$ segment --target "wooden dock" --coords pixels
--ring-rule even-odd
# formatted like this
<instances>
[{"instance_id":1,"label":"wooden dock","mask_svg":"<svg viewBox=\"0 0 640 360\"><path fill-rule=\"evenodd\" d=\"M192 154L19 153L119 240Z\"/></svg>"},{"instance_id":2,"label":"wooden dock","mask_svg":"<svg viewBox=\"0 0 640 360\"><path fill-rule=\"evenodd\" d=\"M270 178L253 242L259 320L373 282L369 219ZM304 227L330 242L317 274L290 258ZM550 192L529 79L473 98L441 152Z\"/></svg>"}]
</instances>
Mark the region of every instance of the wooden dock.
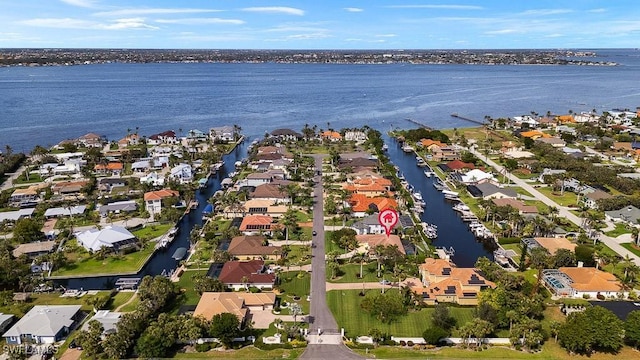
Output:
<instances>
[{"instance_id":1,"label":"wooden dock","mask_svg":"<svg viewBox=\"0 0 640 360\"><path fill-rule=\"evenodd\" d=\"M485 121L481 121L469 118L465 116L460 115L457 113L452 113L451 116L455 118L461 119L466 121L481 125L487 125L489 124Z\"/></svg>"}]
</instances>

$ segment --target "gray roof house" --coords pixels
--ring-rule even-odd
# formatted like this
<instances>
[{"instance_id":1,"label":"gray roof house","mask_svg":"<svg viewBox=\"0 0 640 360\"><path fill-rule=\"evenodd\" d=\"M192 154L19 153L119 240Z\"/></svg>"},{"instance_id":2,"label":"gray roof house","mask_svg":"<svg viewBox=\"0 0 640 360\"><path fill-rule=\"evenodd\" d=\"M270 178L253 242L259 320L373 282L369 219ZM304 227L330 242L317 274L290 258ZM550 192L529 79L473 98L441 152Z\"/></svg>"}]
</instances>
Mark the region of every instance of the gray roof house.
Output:
<instances>
[{"instance_id":1,"label":"gray roof house","mask_svg":"<svg viewBox=\"0 0 640 360\"><path fill-rule=\"evenodd\" d=\"M102 325L103 329L103 334L115 333L117 330L116 326L120 319L123 313L117 312L112 312L108 310L98 310L92 318L83 325L83 330L89 330L89 324L92 320L96 320Z\"/></svg>"},{"instance_id":2,"label":"gray roof house","mask_svg":"<svg viewBox=\"0 0 640 360\"><path fill-rule=\"evenodd\" d=\"M492 199L509 198L517 198L518 194L512 189L508 188L503 188L487 182L475 185L466 186L471 195L475 197L481 197L486 200Z\"/></svg>"},{"instance_id":3,"label":"gray roof house","mask_svg":"<svg viewBox=\"0 0 640 360\"><path fill-rule=\"evenodd\" d=\"M14 318L14 315L10 314L6 314L0 313L0 332L4 332L12 322Z\"/></svg>"},{"instance_id":4,"label":"gray roof house","mask_svg":"<svg viewBox=\"0 0 640 360\"><path fill-rule=\"evenodd\" d=\"M36 305L7 331L3 335L7 343L13 345L21 344L24 342L29 342L39 344L50 344L62 340L84 316L80 311L82 305Z\"/></svg>"},{"instance_id":5,"label":"gray roof house","mask_svg":"<svg viewBox=\"0 0 640 360\"><path fill-rule=\"evenodd\" d=\"M351 228L355 230L358 235L375 234L381 234L385 233L384 227L381 226L378 219L378 213L376 213L365 217L361 220L353 224Z\"/></svg>"},{"instance_id":6,"label":"gray roof house","mask_svg":"<svg viewBox=\"0 0 640 360\"><path fill-rule=\"evenodd\" d=\"M48 218L66 216L70 216L83 214L86 210L86 205L77 205L79 206L65 207L50 208L45 211L44 217Z\"/></svg>"},{"instance_id":7,"label":"gray roof house","mask_svg":"<svg viewBox=\"0 0 640 360\"><path fill-rule=\"evenodd\" d=\"M91 229L77 234L78 243L90 251L97 251L104 247L111 248L117 251L117 250L135 245L136 239L133 234L123 227L117 226L108 226L102 229Z\"/></svg>"},{"instance_id":8,"label":"gray roof house","mask_svg":"<svg viewBox=\"0 0 640 360\"><path fill-rule=\"evenodd\" d=\"M133 199L128 201L120 201L107 204L100 206L99 211L101 216L106 216L110 213L114 212L116 213L125 212L129 212L137 210L137 203Z\"/></svg>"},{"instance_id":9,"label":"gray roof house","mask_svg":"<svg viewBox=\"0 0 640 360\"><path fill-rule=\"evenodd\" d=\"M639 209L632 205L629 205L621 209L610 211L606 211L605 214L606 218L612 221L617 222L625 222L633 225L637 225L640 218L640 209Z\"/></svg>"}]
</instances>

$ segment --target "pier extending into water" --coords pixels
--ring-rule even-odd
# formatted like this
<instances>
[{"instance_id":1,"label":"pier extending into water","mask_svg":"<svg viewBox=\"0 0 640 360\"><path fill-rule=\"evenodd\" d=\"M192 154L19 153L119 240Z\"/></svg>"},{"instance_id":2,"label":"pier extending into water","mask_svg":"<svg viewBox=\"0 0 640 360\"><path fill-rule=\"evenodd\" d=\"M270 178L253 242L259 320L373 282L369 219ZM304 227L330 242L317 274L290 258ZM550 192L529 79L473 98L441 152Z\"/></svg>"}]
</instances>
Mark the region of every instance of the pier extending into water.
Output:
<instances>
[{"instance_id":1,"label":"pier extending into water","mask_svg":"<svg viewBox=\"0 0 640 360\"><path fill-rule=\"evenodd\" d=\"M457 113L452 113L451 115L452 117L464 120L470 122L480 125L485 125L489 124L487 122L483 120L483 121L472 119L465 116L460 115Z\"/></svg>"},{"instance_id":2,"label":"pier extending into water","mask_svg":"<svg viewBox=\"0 0 640 360\"><path fill-rule=\"evenodd\" d=\"M406 118L404 119L412 123L428 130L430 131L434 130L432 128L426 125L425 124L413 119L409 118Z\"/></svg>"}]
</instances>

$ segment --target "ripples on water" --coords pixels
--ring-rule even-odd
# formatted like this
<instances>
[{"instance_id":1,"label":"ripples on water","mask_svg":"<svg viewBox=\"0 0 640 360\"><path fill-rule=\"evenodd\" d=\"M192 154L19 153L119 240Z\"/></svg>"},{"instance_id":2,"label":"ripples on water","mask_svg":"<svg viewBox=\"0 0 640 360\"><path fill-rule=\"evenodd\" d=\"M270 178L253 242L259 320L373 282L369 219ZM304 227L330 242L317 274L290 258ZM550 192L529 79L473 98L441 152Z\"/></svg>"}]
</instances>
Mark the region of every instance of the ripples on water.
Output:
<instances>
[{"instance_id":1,"label":"ripples on water","mask_svg":"<svg viewBox=\"0 0 640 360\"><path fill-rule=\"evenodd\" d=\"M8 144L20 151L29 151L35 144L52 145L63 139L77 137L90 131L105 135L110 139L119 139L131 128L139 127L142 134L148 135L169 129L187 131L193 128L202 129L234 123L242 126L244 134L257 135L281 127L299 129L306 123L323 128L359 127L366 124L387 131L390 126L410 127L404 118L413 118L436 128L464 127L472 124L449 117L454 112L481 120L486 114L495 117L537 113L598 110L602 111L617 107L634 109L640 102L637 81L640 76L640 60L633 51L612 51L604 52L608 59L621 62L624 66L612 67L578 66L392 65L278 64L112 64L66 67L8 68L0 69L0 145Z\"/></svg>"}]
</instances>

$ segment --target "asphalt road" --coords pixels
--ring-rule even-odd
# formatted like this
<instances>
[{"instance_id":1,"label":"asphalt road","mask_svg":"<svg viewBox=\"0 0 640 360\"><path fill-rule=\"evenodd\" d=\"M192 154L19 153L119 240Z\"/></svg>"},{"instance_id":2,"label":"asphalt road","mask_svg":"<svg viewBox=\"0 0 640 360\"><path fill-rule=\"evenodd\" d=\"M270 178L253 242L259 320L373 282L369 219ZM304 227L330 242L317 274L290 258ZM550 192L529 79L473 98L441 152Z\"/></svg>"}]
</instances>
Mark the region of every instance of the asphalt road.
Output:
<instances>
[{"instance_id":1,"label":"asphalt road","mask_svg":"<svg viewBox=\"0 0 640 360\"><path fill-rule=\"evenodd\" d=\"M579 227L582 227L582 221L583 219L570 212L570 210L566 207L560 206L545 195L541 193L530 184L519 178L513 175L502 166L492 160L487 158L482 154L478 152L475 148L470 148L471 152L480 159L484 161L495 169L501 174L506 174L508 179L528 192L537 199L549 206L556 207L559 211L558 215L564 217ZM619 244L615 239L600 233L598 239L618 254L624 257L628 256L635 264L640 266L640 258Z\"/></svg>"},{"instance_id":2,"label":"asphalt road","mask_svg":"<svg viewBox=\"0 0 640 360\"><path fill-rule=\"evenodd\" d=\"M339 331L337 323L327 305L326 298L326 276L325 247L324 219L323 206L323 187L321 175L317 175L313 178L316 184L314 188L313 229L316 233L312 240L311 289L311 297L309 321L311 334L317 334L319 329L324 334ZM327 343L315 343L311 342L299 359L362 359L362 357L354 353L343 344ZM314 155L316 170L321 172L323 155ZM337 339L334 334L331 339Z\"/></svg>"}]
</instances>

